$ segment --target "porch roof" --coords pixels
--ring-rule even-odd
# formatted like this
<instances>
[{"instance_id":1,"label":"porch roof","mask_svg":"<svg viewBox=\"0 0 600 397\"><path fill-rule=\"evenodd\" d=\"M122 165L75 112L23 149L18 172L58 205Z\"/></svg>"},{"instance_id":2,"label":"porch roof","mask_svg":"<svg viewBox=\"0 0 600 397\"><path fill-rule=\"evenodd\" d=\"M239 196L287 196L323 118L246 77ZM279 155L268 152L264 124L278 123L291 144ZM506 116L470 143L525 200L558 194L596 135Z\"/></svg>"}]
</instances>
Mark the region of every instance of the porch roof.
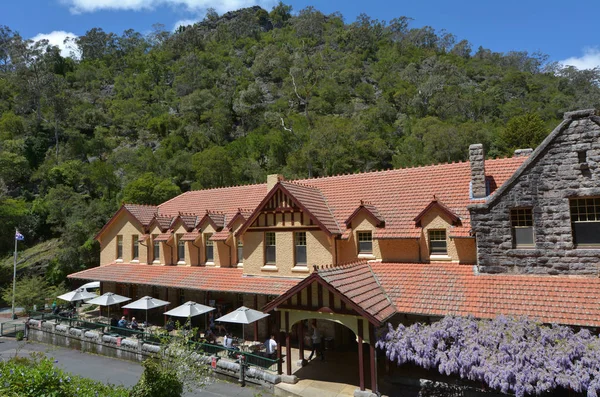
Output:
<instances>
[{"instance_id":1,"label":"porch roof","mask_svg":"<svg viewBox=\"0 0 600 397\"><path fill-rule=\"evenodd\" d=\"M150 265L122 263L113 263L108 265L96 267L69 275L68 278L132 284L146 285L197 290L270 295L279 295L285 292L298 283L299 279L243 276L243 269L233 268L190 267Z\"/></svg>"}]
</instances>

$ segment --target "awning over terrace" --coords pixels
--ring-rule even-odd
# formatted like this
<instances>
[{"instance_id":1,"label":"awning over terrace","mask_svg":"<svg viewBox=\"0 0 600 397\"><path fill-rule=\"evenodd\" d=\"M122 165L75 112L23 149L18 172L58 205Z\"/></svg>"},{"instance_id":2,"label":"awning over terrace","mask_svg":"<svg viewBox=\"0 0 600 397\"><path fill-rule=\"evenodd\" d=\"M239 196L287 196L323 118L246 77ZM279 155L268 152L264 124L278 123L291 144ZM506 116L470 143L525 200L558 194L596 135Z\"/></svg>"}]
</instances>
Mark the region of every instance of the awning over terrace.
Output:
<instances>
[{"instance_id":1,"label":"awning over terrace","mask_svg":"<svg viewBox=\"0 0 600 397\"><path fill-rule=\"evenodd\" d=\"M68 278L75 279L94 280L98 281L157 286L207 291L213 291L267 295L280 295L299 283L299 279L290 279L244 276L243 269L233 268L187 267L149 265L137 264L115 263L93 268L69 275Z\"/></svg>"}]
</instances>

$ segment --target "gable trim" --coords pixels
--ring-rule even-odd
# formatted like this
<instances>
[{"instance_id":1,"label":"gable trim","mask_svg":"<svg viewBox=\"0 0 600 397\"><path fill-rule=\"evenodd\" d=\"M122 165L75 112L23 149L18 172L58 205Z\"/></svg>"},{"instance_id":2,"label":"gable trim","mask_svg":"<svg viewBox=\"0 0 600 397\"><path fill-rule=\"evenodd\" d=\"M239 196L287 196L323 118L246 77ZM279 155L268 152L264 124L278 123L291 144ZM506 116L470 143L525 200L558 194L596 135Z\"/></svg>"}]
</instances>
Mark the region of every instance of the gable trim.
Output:
<instances>
[{"instance_id":1,"label":"gable trim","mask_svg":"<svg viewBox=\"0 0 600 397\"><path fill-rule=\"evenodd\" d=\"M273 188L265 197L257 207L252 214L242 225L235 234L236 237L240 237L251 225L258 217L264 207L268 202L278 191L282 191L286 195L301 209L303 213L307 214L312 221L331 238L332 234L317 217L312 214L305 206L286 189L282 183L278 182Z\"/></svg>"},{"instance_id":2,"label":"gable trim","mask_svg":"<svg viewBox=\"0 0 600 397\"><path fill-rule=\"evenodd\" d=\"M451 210L441 202L434 196L434 198L417 216L413 219L417 227L421 227L421 223L422 219L429 211L435 207L438 208L446 215L451 219L452 225L457 225L460 221L460 217Z\"/></svg>"}]
</instances>

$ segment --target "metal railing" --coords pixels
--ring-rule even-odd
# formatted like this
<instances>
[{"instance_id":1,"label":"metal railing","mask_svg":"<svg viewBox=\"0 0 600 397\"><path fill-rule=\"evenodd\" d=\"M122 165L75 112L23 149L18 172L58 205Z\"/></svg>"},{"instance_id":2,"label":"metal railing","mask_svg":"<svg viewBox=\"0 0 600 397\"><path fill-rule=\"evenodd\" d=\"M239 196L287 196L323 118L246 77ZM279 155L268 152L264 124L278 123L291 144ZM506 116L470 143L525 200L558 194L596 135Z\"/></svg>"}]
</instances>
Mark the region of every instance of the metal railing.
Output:
<instances>
[{"instance_id":1,"label":"metal railing","mask_svg":"<svg viewBox=\"0 0 600 397\"><path fill-rule=\"evenodd\" d=\"M17 332L24 332L25 328L25 326L22 322L20 323L10 323L6 322L8 323L0 323L0 336L12 336L12 337L16 336Z\"/></svg>"},{"instance_id":2,"label":"metal railing","mask_svg":"<svg viewBox=\"0 0 600 397\"><path fill-rule=\"evenodd\" d=\"M160 345L167 343L172 338L179 337L162 332L147 332L126 328L116 327L106 323L86 321L76 317L65 317L51 313L39 312L31 312L29 317L37 320L54 321L58 324L67 324L71 327L87 330L99 330L108 335L118 336L126 338L134 337L143 342ZM250 366L255 366L270 371L276 371L278 360L261 355L233 348L227 348L221 345L203 342L190 342L190 347L199 353L207 355L214 355L220 358L235 359L240 355L244 356L245 363ZM20 330L24 330L24 324L14 324L21 327Z\"/></svg>"}]
</instances>

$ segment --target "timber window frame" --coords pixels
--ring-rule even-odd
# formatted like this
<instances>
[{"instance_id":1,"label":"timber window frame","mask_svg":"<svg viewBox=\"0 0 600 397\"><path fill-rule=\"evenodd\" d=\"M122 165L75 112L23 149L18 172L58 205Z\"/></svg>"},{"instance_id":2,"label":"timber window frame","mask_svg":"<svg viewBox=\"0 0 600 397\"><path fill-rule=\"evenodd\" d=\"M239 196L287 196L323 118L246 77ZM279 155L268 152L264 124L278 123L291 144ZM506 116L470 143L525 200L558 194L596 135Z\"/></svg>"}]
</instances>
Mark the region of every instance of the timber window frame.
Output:
<instances>
[{"instance_id":1,"label":"timber window frame","mask_svg":"<svg viewBox=\"0 0 600 397\"><path fill-rule=\"evenodd\" d=\"M153 263L160 263L160 242L154 240L157 236L158 235L154 235L153 238L153 259L152 257Z\"/></svg>"},{"instance_id":2,"label":"timber window frame","mask_svg":"<svg viewBox=\"0 0 600 397\"><path fill-rule=\"evenodd\" d=\"M429 248L430 256L443 256L448 255L448 251L447 234L445 229L429 229L428 232L429 244Z\"/></svg>"},{"instance_id":3,"label":"timber window frame","mask_svg":"<svg viewBox=\"0 0 600 397\"><path fill-rule=\"evenodd\" d=\"M512 235L513 247L517 249L530 249L535 248L535 240L533 224L533 209L530 207L523 207L521 208L512 208L510 211L511 229Z\"/></svg>"},{"instance_id":4,"label":"timber window frame","mask_svg":"<svg viewBox=\"0 0 600 397\"><path fill-rule=\"evenodd\" d=\"M116 261L118 261L122 262L123 260L123 235L117 235L116 238Z\"/></svg>"},{"instance_id":5,"label":"timber window frame","mask_svg":"<svg viewBox=\"0 0 600 397\"><path fill-rule=\"evenodd\" d=\"M294 251L294 266L307 267L307 236L306 232L302 231L300 232L294 232L294 244L295 248Z\"/></svg>"},{"instance_id":6,"label":"timber window frame","mask_svg":"<svg viewBox=\"0 0 600 397\"><path fill-rule=\"evenodd\" d=\"M177 239L177 260L179 264L181 264L185 263L186 258L185 251L185 241L183 240L181 234Z\"/></svg>"},{"instance_id":7,"label":"timber window frame","mask_svg":"<svg viewBox=\"0 0 600 397\"><path fill-rule=\"evenodd\" d=\"M214 263L214 243L210 238L212 237L212 233L208 233L204 235L205 243L205 263Z\"/></svg>"},{"instance_id":8,"label":"timber window frame","mask_svg":"<svg viewBox=\"0 0 600 397\"><path fill-rule=\"evenodd\" d=\"M575 197L569 199L570 214L573 242L575 248L585 248L600 249L600 197Z\"/></svg>"},{"instance_id":9,"label":"timber window frame","mask_svg":"<svg viewBox=\"0 0 600 397\"><path fill-rule=\"evenodd\" d=\"M243 264L244 259L243 256L243 241L239 238L238 237L236 246L237 252L236 250L237 258L237 263L239 264Z\"/></svg>"},{"instance_id":10,"label":"timber window frame","mask_svg":"<svg viewBox=\"0 0 600 397\"><path fill-rule=\"evenodd\" d=\"M359 255L373 255L373 248L372 231L357 231L357 249Z\"/></svg>"},{"instance_id":11,"label":"timber window frame","mask_svg":"<svg viewBox=\"0 0 600 397\"><path fill-rule=\"evenodd\" d=\"M139 261L139 235L135 234L137 235L132 235L132 250L131 248L132 256L132 262L135 261Z\"/></svg>"},{"instance_id":12,"label":"timber window frame","mask_svg":"<svg viewBox=\"0 0 600 397\"><path fill-rule=\"evenodd\" d=\"M266 265L276 265L276 237L275 232L265 232L264 237L265 246L264 249L264 257Z\"/></svg>"}]
</instances>

